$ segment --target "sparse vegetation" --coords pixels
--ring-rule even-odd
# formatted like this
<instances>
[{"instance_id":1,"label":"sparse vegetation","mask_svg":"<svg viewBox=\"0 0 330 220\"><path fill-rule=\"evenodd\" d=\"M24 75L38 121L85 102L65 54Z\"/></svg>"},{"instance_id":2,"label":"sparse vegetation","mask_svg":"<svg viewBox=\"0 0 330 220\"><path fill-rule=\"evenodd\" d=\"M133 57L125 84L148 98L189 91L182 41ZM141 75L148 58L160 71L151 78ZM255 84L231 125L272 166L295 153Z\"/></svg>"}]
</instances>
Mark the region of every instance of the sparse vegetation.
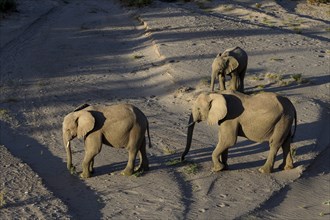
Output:
<instances>
[{"instance_id":1,"label":"sparse vegetation","mask_svg":"<svg viewBox=\"0 0 330 220\"><path fill-rule=\"evenodd\" d=\"M168 160L165 164L165 165L170 166L175 166L181 163L180 159L170 159L172 160Z\"/></svg>"},{"instance_id":2,"label":"sparse vegetation","mask_svg":"<svg viewBox=\"0 0 330 220\"><path fill-rule=\"evenodd\" d=\"M275 61L280 62L284 61L284 59L275 57L271 58L271 61Z\"/></svg>"},{"instance_id":3,"label":"sparse vegetation","mask_svg":"<svg viewBox=\"0 0 330 220\"><path fill-rule=\"evenodd\" d=\"M260 89L264 89L266 85L262 84L260 84L256 86L258 87L256 88Z\"/></svg>"},{"instance_id":4,"label":"sparse vegetation","mask_svg":"<svg viewBox=\"0 0 330 220\"><path fill-rule=\"evenodd\" d=\"M171 155L176 153L176 151L171 149L167 147L164 147L163 150L164 154L167 155Z\"/></svg>"},{"instance_id":5,"label":"sparse vegetation","mask_svg":"<svg viewBox=\"0 0 330 220\"><path fill-rule=\"evenodd\" d=\"M255 4L256 8L259 8L257 9L261 8L262 4L261 3L257 3Z\"/></svg>"},{"instance_id":6,"label":"sparse vegetation","mask_svg":"<svg viewBox=\"0 0 330 220\"><path fill-rule=\"evenodd\" d=\"M4 109L0 109L0 119L5 120L9 119L9 114L8 110Z\"/></svg>"},{"instance_id":7,"label":"sparse vegetation","mask_svg":"<svg viewBox=\"0 0 330 220\"><path fill-rule=\"evenodd\" d=\"M199 169L198 165L195 163L189 162L191 163L187 163L189 164L183 168L183 172L186 174L190 175L191 174L196 174Z\"/></svg>"},{"instance_id":8,"label":"sparse vegetation","mask_svg":"<svg viewBox=\"0 0 330 220\"><path fill-rule=\"evenodd\" d=\"M324 205L330 206L330 200L328 200L322 203Z\"/></svg>"},{"instance_id":9,"label":"sparse vegetation","mask_svg":"<svg viewBox=\"0 0 330 220\"><path fill-rule=\"evenodd\" d=\"M0 208L4 206L6 204L5 197L5 193L6 192L2 191L0 193Z\"/></svg>"},{"instance_id":10,"label":"sparse vegetation","mask_svg":"<svg viewBox=\"0 0 330 220\"><path fill-rule=\"evenodd\" d=\"M144 171L142 170L140 171L134 172L133 175L135 177L141 177L144 173Z\"/></svg>"},{"instance_id":11,"label":"sparse vegetation","mask_svg":"<svg viewBox=\"0 0 330 220\"><path fill-rule=\"evenodd\" d=\"M144 57L143 55L135 55L134 54L133 59L140 59Z\"/></svg>"},{"instance_id":12,"label":"sparse vegetation","mask_svg":"<svg viewBox=\"0 0 330 220\"><path fill-rule=\"evenodd\" d=\"M266 72L265 77L269 79L276 80L277 81L278 80L282 80L283 78L284 77L280 74L276 73L267 73Z\"/></svg>"},{"instance_id":13,"label":"sparse vegetation","mask_svg":"<svg viewBox=\"0 0 330 220\"><path fill-rule=\"evenodd\" d=\"M76 168L77 167L73 166L70 168L70 174L73 175L77 175Z\"/></svg>"},{"instance_id":14,"label":"sparse vegetation","mask_svg":"<svg viewBox=\"0 0 330 220\"><path fill-rule=\"evenodd\" d=\"M301 28L295 27L294 29L293 27L293 31L297 34L302 34L302 32Z\"/></svg>"},{"instance_id":15,"label":"sparse vegetation","mask_svg":"<svg viewBox=\"0 0 330 220\"><path fill-rule=\"evenodd\" d=\"M292 74L291 77L296 83L301 84L309 82L308 80L303 78L302 75L303 74Z\"/></svg>"},{"instance_id":16,"label":"sparse vegetation","mask_svg":"<svg viewBox=\"0 0 330 220\"><path fill-rule=\"evenodd\" d=\"M152 2L152 0L121 0L122 4L123 4L130 7L143 7L151 4Z\"/></svg>"},{"instance_id":17,"label":"sparse vegetation","mask_svg":"<svg viewBox=\"0 0 330 220\"><path fill-rule=\"evenodd\" d=\"M307 3L311 4L315 4L326 3L324 4L330 3L330 0L307 0Z\"/></svg>"}]
</instances>

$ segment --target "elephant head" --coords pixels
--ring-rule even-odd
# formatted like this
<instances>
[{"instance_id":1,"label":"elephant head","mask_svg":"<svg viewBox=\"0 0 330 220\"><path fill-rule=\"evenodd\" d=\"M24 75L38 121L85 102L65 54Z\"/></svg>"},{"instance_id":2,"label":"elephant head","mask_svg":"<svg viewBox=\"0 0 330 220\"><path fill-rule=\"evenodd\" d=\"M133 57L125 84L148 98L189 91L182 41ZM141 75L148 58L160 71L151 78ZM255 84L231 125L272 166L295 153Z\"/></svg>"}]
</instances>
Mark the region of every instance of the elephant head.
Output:
<instances>
[{"instance_id":1,"label":"elephant head","mask_svg":"<svg viewBox=\"0 0 330 220\"><path fill-rule=\"evenodd\" d=\"M207 94L201 93L197 98L193 106L192 111L190 115L188 124L187 141L185 150L181 156L181 161L183 161L186 154L189 152L191 144L194 126L196 122L205 121L210 125L218 124L218 122L226 117L227 113L227 108L226 101L223 95L211 93L212 94Z\"/></svg>"},{"instance_id":2,"label":"elephant head","mask_svg":"<svg viewBox=\"0 0 330 220\"><path fill-rule=\"evenodd\" d=\"M94 128L95 120L91 113L87 111L83 110L79 110L81 111L76 111L69 114L65 116L63 123L62 132L63 130L63 141L65 148L66 146L67 162L67 167L70 171L73 166L72 161L71 146L70 141L76 137L80 138L84 138L88 132L89 132Z\"/></svg>"},{"instance_id":3,"label":"elephant head","mask_svg":"<svg viewBox=\"0 0 330 220\"><path fill-rule=\"evenodd\" d=\"M211 85L211 91L214 91L214 87L215 79L217 79L220 74L222 78L223 77L226 75L228 75L233 72L238 68L239 64L237 60L237 59L232 56L229 56L225 54L223 54L219 53L213 62L212 65ZM221 88L222 90L225 88Z\"/></svg>"}]
</instances>

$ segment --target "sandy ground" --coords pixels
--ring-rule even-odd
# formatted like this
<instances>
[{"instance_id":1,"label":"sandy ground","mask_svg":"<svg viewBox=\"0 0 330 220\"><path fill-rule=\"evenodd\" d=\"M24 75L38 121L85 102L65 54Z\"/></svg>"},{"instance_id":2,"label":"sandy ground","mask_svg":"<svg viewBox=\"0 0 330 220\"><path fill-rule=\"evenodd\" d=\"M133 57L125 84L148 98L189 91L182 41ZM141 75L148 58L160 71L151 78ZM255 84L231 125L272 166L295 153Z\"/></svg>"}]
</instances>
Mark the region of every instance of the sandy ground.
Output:
<instances>
[{"instance_id":1,"label":"sandy ground","mask_svg":"<svg viewBox=\"0 0 330 220\"><path fill-rule=\"evenodd\" d=\"M1 127L0 152L0 213L1 219L25 218L30 219L205 219L260 219L329 219L330 180L329 167L330 99L329 48L329 5L309 6L303 1L199 1L189 3L156 1L150 6L138 9L121 7L117 1L104 0L95 1L61 0L17 0L19 12L5 16L0 25L1 45L0 61L1 71L0 123ZM269 91L276 92L289 97L296 107L298 114L298 124L296 136L293 144L295 169L288 171L276 171L269 175L258 173L257 168L263 164L268 152L268 144L256 144L241 138L229 152L229 171L210 173L211 155L217 139L217 128L201 123L196 125L192 148L184 164L170 165L180 155L185 145L186 126L192 101L199 92L209 90L209 79L212 61L216 54L231 46L239 46L245 49L250 57L245 84L248 92ZM95 162L96 171L92 178L82 180L68 173L65 163L65 152L61 136L61 124L64 116L81 104L113 103L128 102L139 107L149 118L153 148L147 150L152 169L139 177L124 177L118 174L126 164L127 154L126 150L104 147ZM73 144L73 161L80 173L80 164L84 153L82 141L75 140ZM280 151L275 166L279 165L281 157Z\"/></svg>"}]
</instances>

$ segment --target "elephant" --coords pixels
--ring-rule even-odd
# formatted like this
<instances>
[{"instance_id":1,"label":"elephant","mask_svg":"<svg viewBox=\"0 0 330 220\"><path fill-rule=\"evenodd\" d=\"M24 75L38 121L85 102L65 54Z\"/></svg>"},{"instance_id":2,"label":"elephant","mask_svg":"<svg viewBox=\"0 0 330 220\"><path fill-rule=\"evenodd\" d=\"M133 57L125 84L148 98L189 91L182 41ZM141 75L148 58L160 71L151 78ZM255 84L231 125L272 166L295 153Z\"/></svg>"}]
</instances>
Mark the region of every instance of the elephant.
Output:
<instances>
[{"instance_id":1,"label":"elephant","mask_svg":"<svg viewBox=\"0 0 330 220\"><path fill-rule=\"evenodd\" d=\"M146 141L145 134L147 130L148 140L149 138L149 147L151 147L151 142L150 137L148 120L141 110L130 104L100 105L91 106L86 103L64 117L62 129L63 129L63 142L66 148L67 162L67 167L70 171L74 168L72 164L71 141L76 137L84 139L85 153L82 165L82 172L80 175L81 178L89 178L93 172L94 158L101 150L102 144L108 145L108 146L127 149L129 155L126 167L121 173L121 174L126 176L133 175L136 155L139 154L140 163L137 171L145 171L149 170L149 164L146 152Z\"/></svg>"},{"instance_id":2,"label":"elephant","mask_svg":"<svg viewBox=\"0 0 330 220\"><path fill-rule=\"evenodd\" d=\"M236 91L227 90L221 93L202 93L195 99L189 119L186 146L184 151L181 156L181 161L183 161L191 146L193 131L196 122L206 121L210 125L218 124L218 142L212 154L213 167L212 171L217 172L228 168L227 160L228 156L228 148L236 144L238 136L244 137L252 141L260 143L268 141L270 148L268 156L264 165L258 169L260 173L272 173L275 158L280 146L283 151L283 161L279 168L285 170L293 169L293 162L290 148L290 144L296 132L297 120L297 116L295 108L288 98L270 92L266 92L253 95L244 94ZM294 122L294 128L292 133L291 128Z\"/></svg>"},{"instance_id":3,"label":"elephant","mask_svg":"<svg viewBox=\"0 0 330 220\"><path fill-rule=\"evenodd\" d=\"M244 50L239 47L230 48L225 50L222 54L220 53L217 55L212 64L211 83L211 91L214 92L215 79L219 79L219 87L220 91L226 90L225 83L225 76L229 74L231 78L230 85L230 89L244 93L244 79L247 68L248 62L248 58L247 54Z\"/></svg>"}]
</instances>

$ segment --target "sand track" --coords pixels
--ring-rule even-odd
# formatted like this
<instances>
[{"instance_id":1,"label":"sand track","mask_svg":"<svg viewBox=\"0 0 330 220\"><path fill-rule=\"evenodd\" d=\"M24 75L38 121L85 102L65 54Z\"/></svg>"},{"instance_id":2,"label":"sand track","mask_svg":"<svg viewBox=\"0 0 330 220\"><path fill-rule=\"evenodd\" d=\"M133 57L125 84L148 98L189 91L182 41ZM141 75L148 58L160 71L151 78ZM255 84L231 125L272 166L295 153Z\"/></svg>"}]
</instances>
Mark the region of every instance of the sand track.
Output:
<instances>
[{"instance_id":1,"label":"sand track","mask_svg":"<svg viewBox=\"0 0 330 220\"><path fill-rule=\"evenodd\" d=\"M286 202L274 202L279 208L270 210L272 201L292 193L296 195L307 188L298 186L303 179L297 179L317 155L329 146L329 41L329 34L323 31L320 35L298 34L281 27L273 28L246 21L242 18L232 19L237 11L227 11L225 16L217 10L224 6L216 1L210 4L211 12L192 4L155 2L149 7L138 9L121 8L116 1L46 1L42 4L30 0L33 10L22 1L19 14L12 15L5 19L0 28L2 41L0 58L1 70L1 92L0 103L1 143L17 158L12 158L4 148L0 148L1 154L5 159L1 161L1 191L6 203L0 210L0 215L9 219L18 216L33 218L72 217L76 219L150 219L212 219L222 215L224 219L265 217L269 209L275 217L287 216L284 211ZM230 150L229 157L230 171L214 174L210 173L211 153L217 141L216 127L210 127L201 123L196 126L192 148L187 157L188 163L171 166L170 162L178 158L185 145L186 128L191 102L197 93L209 90L208 79L212 60L217 52L234 45L244 46L250 57L246 83L248 92L254 92L262 89L281 93L289 97L297 108L298 116L298 126L294 146L296 150L295 164L298 168L285 172L277 171L270 175L259 174L256 169L263 164L268 152L268 146L240 139L237 145ZM100 155L96 159L96 172L92 179L82 180L69 174L65 165L65 152L61 142L61 124L64 116L82 103L105 103L129 102L141 108L149 120L153 148L147 149L152 169L140 177L123 177L118 174L126 166L127 152L121 149L114 149L104 146ZM309 218L320 217L319 212L329 213L321 203L329 197L329 191L324 195L318 195L308 204ZM80 164L84 153L82 141L75 140L73 144L73 161L80 173ZM300 84L291 79L293 74L299 74L306 81ZM13 177L9 168L14 168L21 176L22 182ZM325 169L320 181L329 181L329 173ZM250 10L245 4L239 8L253 13L267 9ZM318 186L318 179L311 183L312 175L308 180L308 187ZM314 165L304 173L308 173L323 166ZM282 78L268 77L270 72ZM303 203L305 198L298 196L297 200ZM280 163L280 151L275 167ZM299 190L291 192L291 186ZM281 17L287 12L280 10ZM319 17L314 22L322 22ZM11 190L19 192L12 195Z\"/></svg>"}]
</instances>

